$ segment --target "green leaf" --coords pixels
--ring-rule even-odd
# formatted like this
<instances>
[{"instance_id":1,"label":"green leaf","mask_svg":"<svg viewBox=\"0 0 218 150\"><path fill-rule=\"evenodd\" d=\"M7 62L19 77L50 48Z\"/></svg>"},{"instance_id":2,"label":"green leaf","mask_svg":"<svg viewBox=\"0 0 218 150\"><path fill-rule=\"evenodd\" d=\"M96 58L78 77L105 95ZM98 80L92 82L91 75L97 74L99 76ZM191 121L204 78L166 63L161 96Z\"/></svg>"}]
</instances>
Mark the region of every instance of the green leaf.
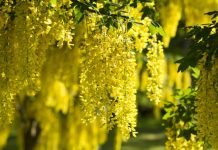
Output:
<instances>
[{"instance_id":1,"label":"green leaf","mask_svg":"<svg viewBox=\"0 0 218 150\"><path fill-rule=\"evenodd\" d=\"M75 16L74 21L78 23L81 22L84 17L84 15L80 10L76 10L78 11L75 11Z\"/></svg>"},{"instance_id":2,"label":"green leaf","mask_svg":"<svg viewBox=\"0 0 218 150\"><path fill-rule=\"evenodd\" d=\"M116 20L113 22L113 26L117 29L118 29L118 22Z\"/></svg>"},{"instance_id":3,"label":"green leaf","mask_svg":"<svg viewBox=\"0 0 218 150\"><path fill-rule=\"evenodd\" d=\"M197 68L191 67L192 72L193 71L192 75L195 79L199 78L200 74L200 70Z\"/></svg>"},{"instance_id":4,"label":"green leaf","mask_svg":"<svg viewBox=\"0 0 218 150\"><path fill-rule=\"evenodd\" d=\"M130 28L134 25L133 24L132 22L128 22L127 25L127 30L132 29Z\"/></svg>"},{"instance_id":5,"label":"green leaf","mask_svg":"<svg viewBox=\"0 0 218 150\"><path fill-rule=\"evenodd\" d=\"M145 8L144 6L140 12L144 12L143 13L141 17L141 21L142 20L146 17L149 17L153 19L155 18L155 15L156 13L154 9L148 6L145 6Z\"/></svg>"},{"instance_id":6,"label":"green leaf","mask_svg":"<svg viewBox=\"0 0 218 150\"><path fill-rule=\"evenodd\" d=\"M161 26L156 22L152 21L152 22L149 27L149 32L150 30L151 34L158 34L162 36L166 35L165 34L164 30L163 30L162 26Z\"/></svg>"},{"instance_id":7,"label":"green leaf","mask_svg":"<svg viewBox=\"0 0 218 150\"><path fill-rule=\"evenodd\" d=\"M160 27L159 25L158 32L161 36L165 36L166 35L164 30L161 25Z\"/></svg>"},{"instance_id":8,"label":"green leaf","mask_svg":"<svg viewBox=\"0 0 218 150\"><path fill-rule=\"evenodd\" d=\"M137 6L138 0L134 0L132 4L130 4L130 6L136 8Z\"/></svg>"},{"instance_id":9,"label":"green leaf","mask_svg":"<svg viewBox=\"0 0 218 150\"><path fill-rule=\"evenodd\" d=\"M192 67L196 67L197 63L200 58L202 58L202 55L200 51L198 51L196 52L193 48L187 55L187 56L181 59L176 61L175 63L180 63L178 70L179 73L181 71L182 72L189 68L189 66Z\"/></svg>"},{"instance_id":10,"label":"green leaf","mask_svg":"<svg viewBox=\"0 0 218 150\"><path fill-rule=\"evenodd\" d=\"M166 113L162 118L163 120L167 120L172 117L172 115L169 111L169 113Z\"/></svg>"},{"instance_id":11,"label":"green leaf","mask_svg":"<svg viewBox=\"0 0 218 150\"><path fill-rule=\"evenodd\" d=\"M56 7L57 1L58 0L50 0L50 3L52 7Z\"/></svg>"},{"instance_id":12,"label":"green leaf","mask_svg":"<svg viewBox=\"0 0 218 150\"><path fill-rule=\"evenodd\" d=\"M211 20L212 19L213 19L217 17L218 15L218 11L213 11L211 12L206 13L204 14L212 16Z\"/></svg>"}]
</instances>

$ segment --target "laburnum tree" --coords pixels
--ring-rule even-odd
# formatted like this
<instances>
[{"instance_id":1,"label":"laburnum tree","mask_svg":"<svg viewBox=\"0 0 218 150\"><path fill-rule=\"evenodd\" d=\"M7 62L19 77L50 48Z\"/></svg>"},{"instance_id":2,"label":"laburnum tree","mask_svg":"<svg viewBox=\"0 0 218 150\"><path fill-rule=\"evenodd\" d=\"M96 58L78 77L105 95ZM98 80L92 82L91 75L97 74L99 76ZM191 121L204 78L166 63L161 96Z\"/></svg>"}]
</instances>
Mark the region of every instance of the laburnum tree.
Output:
<instances>
[{"instance_id":1,"label":"laburnum tree","mask_svg":"<svg viewBox=\"0 0 218 150\"><path fill-rule=\"evenodd\" d=\"M47 0L43 1L31 0L1 0L0 3L0 73L0 85L1 89L0 94L0 112L1 148L5 144L14 120L16 120L18 133L19 149L35 149L48 150L73 149L77 150L88 149L92 150L97 149L101 144L105 142L107 134L111 129L116 128L117 141L114 149L120 149L121 140L127 140L131 135L136 136L136 118L137 114L136 103L136 82L137 78L136 69L136 61L135 57L137 53L141 53L144 49L148 50L148 69L149 74L148 83L149 98L157 103L160 101L161 79L161 66L164 59L162 44L157 37L158 32L152 33L149 27L156 28L151 17L154 16L155 4L151 1L122 1L116 0L112 1L82 0Z\"/></svg>"},{"instance_id":2,"label":"laburnum tree","mask_svg":"<svg viewBox=\"0 0 218 150\"><path fill-rule=\"evenodd\" d=\"M115 128L116 134L114 150L120 150L122 142L137 134L136 127L137 108L136 103L136 90L145 90L147 98L151 100L157 107L165 107L167 112L164 118L166 120L167 136L166 149L202 149L207 144L217 149L217 133L216 125L217 113L216 109L217 101L217 43L212 41L217 41L217 25L216 21L204 26L197 26L189 29L190 37L194 38L194 43L188 56L179 61L180 65L179 70L183 71L189 67L199 67L200 75L194 89L179 93L176 100L171 96L174 87L184 89L191 85L190 72L179 73L175 72L176 65L169 59L165 58L163 51L163 46L167 47L171 38L175 35L178 23L184 13L186 17L186 25L193 25L197 14L195 10L200 11L191 0L180 1L172 0L155 1L149 0L48 0L42 1L36 0L0 0L0 149L4 147L12 127L15 123L18 134L18 148L22 150L97 150L107 139L108 132ZM217 4L217 0L210 0L204 5L200 5L200 9ZM163 28L155 21L158 17L158 13ZM216 19L217 11L208 14ZM136 62L139 57L145 58L143 62ZM165 21L169 18L173 21ZM167 98L168 102L162 101ZM171 75L166 76L167 72Z\"/></svg>"}]
</instances>

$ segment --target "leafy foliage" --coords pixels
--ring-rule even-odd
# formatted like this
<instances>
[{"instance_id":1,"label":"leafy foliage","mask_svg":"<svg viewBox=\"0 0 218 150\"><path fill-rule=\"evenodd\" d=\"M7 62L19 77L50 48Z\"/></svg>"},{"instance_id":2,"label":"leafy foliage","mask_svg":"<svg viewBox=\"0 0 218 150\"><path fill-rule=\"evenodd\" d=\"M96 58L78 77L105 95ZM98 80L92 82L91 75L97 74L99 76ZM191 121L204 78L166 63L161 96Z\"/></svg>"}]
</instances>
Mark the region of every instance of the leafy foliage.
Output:
<instances>
[{"instance_id":1,"label":"leafy foliage","mask_svg":"<svg viewBox=\"0 0 218 150\"><path fill-rule=\"evenodd\" d=\"M196 89L188 88L190 89L184 90L186 91L178 90L174 98L178 100L178 103L172 103L170 102L165 104L164 110L166 111L165 115L163 116L164 124L165 127L168 128L170 127L174 132L174 138L181 137L185 137L188 141L190 138L192 133L193 134L197 134L196 125L195 113L196 115L195 108L196 108L194 105L196 93Z\"/></svg>"},{"instance_id":2,"label":"leafy foliage","mask_svg":"<svg viewBox=\"0 0 218 150\"><path fill-rule=\"evenodd\" d=\"M153 21L152 21L149 27L149 31L153 34L158 34L162 36L166 35L165 34L165 33L161 25L160 26L157 22Z\"/></svg>"},{"instance_id":3,"label":"leafy foliage","mask_svg":"<svg viewBox=\"0 0 218 150\"><path fill-rule=\"evenodd\" d=\"M81 22L84 17L85 16L89 14L87 13L93 13L98 14L102 16L101 22L99 22L99 27L102 28L102 26L106 26L107 28L112 27L118 28L118 20L121 19L128 20L128 24L127 25L129 30L131 28L133 23L138 23L134 21L134 18L130 18L125 8L129 7L133 7L136 8L139 2L140 3L151 3L154 1L152 0L135 0L132 2L129 0L119 1L121 2L117 3L109 1L105 1L99 2L103 5L100 7L97 6L97 0L93 0L88 2L86 1L74 0L71 6L75 8L75 12L74 21L78 23ZM141 18L142 20L146 17L153 19L153 22L151 28L151 32L155 34L158 33L163 36L163 31L159 24L155 21L157 18L157 14L154 8L153 8L146 5L141 9L142 14Z\"/></svg>"},{"instance_id":4,"label":"leafy foliage","mask_svg":"<svg viewBox=\"0 0 218 150\"><path fill-rule=\"evenodd\" d=\"M207 58L207 62L205 65L206 68L209 69L211 68L211 62L210 64L213 55L215 54L216 56L218 53L218 43L213 41L217 41L218 39L218 22L215 20L213 20L214 19L218 16L218 11L212 11L214 12L209 12L205 14L212 16L212 21L210 24L206 24L193 26L189 27L186 28L188 32L187 33L187 38L191 39L193 40L193 44L191 45L190 50L186 57L182 58L176 62L181 64L180 65L178 69L178 71L182 71L186 70L189 66L194 67L196 66L199 61L203 56L204 52L208 54Z\"/></svg>"}]
</instances>

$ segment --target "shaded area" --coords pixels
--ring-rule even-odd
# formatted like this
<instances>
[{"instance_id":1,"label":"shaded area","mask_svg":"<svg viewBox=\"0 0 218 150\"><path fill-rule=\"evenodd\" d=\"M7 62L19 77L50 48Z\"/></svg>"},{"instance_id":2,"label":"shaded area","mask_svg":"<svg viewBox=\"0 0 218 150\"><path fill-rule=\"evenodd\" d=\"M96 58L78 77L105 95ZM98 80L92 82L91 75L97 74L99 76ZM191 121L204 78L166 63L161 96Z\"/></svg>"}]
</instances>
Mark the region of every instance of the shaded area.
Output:
<instances>
[{"instance_id":1,"label":"shaded area","mask_svg":"<svg viewBox=\"0 0 218 150\"><path fill-rule=\"evenodd\" d=\"M123 143L122 150L164 150L164 146L165 140L164 130L161 126L161 122L155 119L150 116L149 116L145 118L140 118L138 121L138 131L139 133L137 137L135 138L131 138L127 143Z\"/></svg>"},{"instance_id":2,"label":"shaded area","mask_svg":"<svg viewBox=\"0 0 218 150\"><path fill-rule=\"evenodd\" d=\"M164 147L165 140L164 129L161 125L161 122L149 114L149 116L146 116L138 119L138 129L137 127L138 134L136 138L132 138L126 142L123 143L122 146L121 150L162 150L166 149ZM16 131L12 130L12 132L7 144L4 150L14 150L18 149L18 147L16 141L17 134ZM108 140L103 146L101 146L100 150L113 150L114 146L114 136L115 134L113 130L109 135Z\"/></svg>"},{"instance_id":3,"label":"shaded area","mask_svg":"<svg viewBox=\"0 0 218 150\"><path fill-rule=\"evenodd\" d=\"M164 144L166 138L164 134L164 130L162 126L161 127L161 122L153 117L154 116L145 116L147 117L139 118L138 121L138 127L137 131L139 132L136 138L132 138L126 142L125 141L122 145L122 149L120 150L164 150L165 148ZM112 150L114 146L114 132L112 131L109 136L108 142L104 144L101 148L101 150Z\"/></svg>"},{"instance_id":4,"label":"shaded area","mask_svg":"<svg viewBox=\"0 0 218 150\"><path fill-rule=\"evenodd\" d=\"M124 143L122 147L122 150L164 150L164 138L165 138L163 133L141 133L141 135L140 133L136 139L131 139L128 143Z\"/></svg>"}]
</instances>

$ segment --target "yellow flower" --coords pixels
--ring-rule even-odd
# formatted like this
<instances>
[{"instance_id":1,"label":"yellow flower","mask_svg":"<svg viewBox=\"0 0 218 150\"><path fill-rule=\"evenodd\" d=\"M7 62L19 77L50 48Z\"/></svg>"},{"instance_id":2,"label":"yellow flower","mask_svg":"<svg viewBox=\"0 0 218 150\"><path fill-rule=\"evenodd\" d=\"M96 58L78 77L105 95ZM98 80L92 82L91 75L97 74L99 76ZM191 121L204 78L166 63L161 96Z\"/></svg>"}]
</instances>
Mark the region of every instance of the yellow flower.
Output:
<instances>
[{"instance_id":1,"label":"yellow flower","mask_svg":"<svg viewBox=\"0 0 218 150\"><path fill-rule=\"evenodd\" d=\"M106 125L109 130L116 126L120 128L121 136L122 134L123 139L128 139L131 132L135 132L137 111L136 108L136 68L135 55L130 53L130 51L133 46L131 39L123 29L121 28L117 30L103 28L101 32L97 30L93 30L97 26L93 26L94 22L98 19L96 16L92 16L92 18L87 18L88 27L87 25L88 32L83 49L84 60L81 63L80 88L81 94L80 96L84 119L82 119L86 122L92 122L98 119L102 125Z\"/></svg>"}]
</instances>

